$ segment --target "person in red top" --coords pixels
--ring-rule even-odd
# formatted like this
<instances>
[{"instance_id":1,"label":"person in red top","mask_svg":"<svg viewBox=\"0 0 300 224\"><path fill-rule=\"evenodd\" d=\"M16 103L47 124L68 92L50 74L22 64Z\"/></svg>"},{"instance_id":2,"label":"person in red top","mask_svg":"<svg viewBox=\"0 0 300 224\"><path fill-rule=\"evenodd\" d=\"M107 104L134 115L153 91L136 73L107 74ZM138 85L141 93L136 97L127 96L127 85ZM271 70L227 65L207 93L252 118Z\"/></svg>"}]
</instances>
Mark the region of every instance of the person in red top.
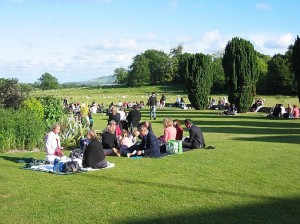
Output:
<instances>
[{"instance_id":1,"label":"person in red top","mask_svg":"<svg viewBox=\"0 0 300 224\"><path fill-rule=\"evenodd\" d=\"M183 138L183 129L180 124L180 121L177 119L176 118L173 122L173 125L176 129L177 130L176 135L176 140L182 140Z\"/></svg>"},{"instance_id":2,"label":"person in red top","mask_svg":"<svg viewBox=\"0 0 300 224\"><path fill-rule=\"evenodd\" d=\"M293 105L293 117L295 118L299 118L299 108L295 105Z\"/></svg>"}]
</instances>

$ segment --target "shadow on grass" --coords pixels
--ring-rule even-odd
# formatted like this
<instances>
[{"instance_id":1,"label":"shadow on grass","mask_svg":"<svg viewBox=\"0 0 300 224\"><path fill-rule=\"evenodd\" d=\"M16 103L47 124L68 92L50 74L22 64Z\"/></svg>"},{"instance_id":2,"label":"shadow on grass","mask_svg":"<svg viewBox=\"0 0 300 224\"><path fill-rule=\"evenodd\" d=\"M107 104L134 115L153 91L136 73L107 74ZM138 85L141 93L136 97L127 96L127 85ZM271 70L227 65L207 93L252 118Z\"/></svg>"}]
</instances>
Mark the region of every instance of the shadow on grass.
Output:
<instances>
[{"instance_id":1,"label":"shadow on grass","mask_svg":"<svg viewBox=\"0 0 300 224\"><path fill-rule=\"evenodd\" d=\"M243 141L258 142L270 142L275 143L273 142L284 143L289 143L300 144L300 136L294 135L279 135L275 136L270 136L252 137L241 137L233 138L233 140Z\"/></svg>"},{"instance_id":2,"label":"shadow on grass","mask_svg":"<svg viewBox=\"0 0 300 224\"><path fill-rule=\"evenodd\" d=\"M15 162L16 164L17 160L24 158L26 157L22 157L8 156L0 156L0 158L4 159L5 160L12 161L10 162Z\"/></svg>"},{"instance_id":3,"label":"shadow on grass","mask_svg":"<svg viewBox=\"0 0 300 224\"><path fill-rule=\"evenodd\" d=\"M146 217L141 214L141 218L138 219L130 218L130 220L120 220L115 222L120 223L299 223L300 219L300 197L288 198L281 198L259 195L255 195L243 193L226 191L221 189L214 190L190 186L184 186L184 189L192 194L195 192L200 192L206 194L226 195L229 196L237 197L254 200L261 201L254 204L232 207L234 208L227 208L212 210L208 211L202 208L196 209L189 211L186 210L176 215L170 215L166 214L162 217ZM147 186L152 186L170 191L174 190L176 191L180 186L174 184L164 183L154 183L150 181L145 181L134 179L128 179L109 176L102 176L101 178L105 179L109 182L116 182L116 184L125 183L134 185L141 184ZM97 176L91 175L86 175L85 178L98 178ZM179 208L180 204L178 204Z\"/></svg>"},{"instance_id":4,"label":"shadow on grass","mask_svg":"<svg viewBox=\"0 0 300 224\"><path fill-rule=\"evenodd\" d=\"M296 197L294 198L287 198L285 199L277 198L270 201L242 206L238 206L230 208L217 209L213 210L205 210L197 211L197 209L190 211L183 211L176 215L172 215L166 214L162 217L143 217L141 213L142 217L138 219L122 220L118 223L138 224L139 223L158 223L156 224L165 223L211 223L241 223L245 224L264 223L280 224L287 223L300 223L300 211L299 207L300 201L300 197Z\"/></svg>"}]
</instances>

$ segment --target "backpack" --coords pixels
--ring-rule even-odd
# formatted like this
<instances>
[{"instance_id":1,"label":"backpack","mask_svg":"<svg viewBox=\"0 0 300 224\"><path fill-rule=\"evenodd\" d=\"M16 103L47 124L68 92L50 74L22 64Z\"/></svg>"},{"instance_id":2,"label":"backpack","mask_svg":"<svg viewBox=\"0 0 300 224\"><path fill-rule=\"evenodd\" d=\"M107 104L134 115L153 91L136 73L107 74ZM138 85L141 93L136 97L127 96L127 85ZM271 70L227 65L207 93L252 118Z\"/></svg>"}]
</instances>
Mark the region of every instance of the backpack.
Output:
<instances>
[{"instance_id":1,"label":"backpack","mask_svg":"<svg viewBox=\"0 0 300 224\"><path fill-rule=\"evenodd\" d=\"M79 165L77 161L71 161L64 163L62 170L63 173L78 172L79 170Z\"/></svg>"}]
</instances>

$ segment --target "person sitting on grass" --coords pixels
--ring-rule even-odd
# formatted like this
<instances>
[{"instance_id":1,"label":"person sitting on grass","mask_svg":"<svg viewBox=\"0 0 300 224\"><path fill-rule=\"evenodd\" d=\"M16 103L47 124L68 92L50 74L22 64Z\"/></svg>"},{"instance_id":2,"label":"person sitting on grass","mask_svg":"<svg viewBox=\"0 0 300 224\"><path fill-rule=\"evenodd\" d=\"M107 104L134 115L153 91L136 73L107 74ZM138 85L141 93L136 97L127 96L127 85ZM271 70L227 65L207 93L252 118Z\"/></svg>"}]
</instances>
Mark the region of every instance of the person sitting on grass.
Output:
<instances>
[{"instance_id":1,"label":"person sitting on grass","mask_svg":"<svg viewBox=\"0 0 300 224\"><path fill-rule=\"evenodd\" d=\"M99 169L107 167L107 162L104 153L103 147L100 141L98 140L96 132L93 130L89 130L87 133L87 137L90 141L83 153L83 157L82 164L83 168L91 167L91 168L95 169Z\"/></svg>"},{"instance_id":2,"label":"person sitting on grass","mask_svg":"<svg viewBox=\"0 0 300 224\"><path fill-rule=\"evenodd\" d=\"M173 122L173 125L176 129L176 140L182 140L183 138L183 128L182 128L179 120L177 119L176 118Z\"/></svg>"},{"instance_id":3,"label":"person sitting on grass","mask_svg":"<svg viewBox=\"0 0 300 224\"><path fill-rule=\"evenodd\" d=\"M118 146L118 142L117 138L115 134L115 127L110 125L108 125L104 132L102 134L102 145L104 149L104 155L107 156L115 156L113 155L121 156L117 148Z\"/></svg>"},{"instance_id":4,"label":"person sitting on grass","mask_svg":"<svg viewBox=\"0 0 300 224\"><path fill-rule=\"evenodd\" d=\"M150 133L148 129L145 125L141 125L138 129L142 137L142 141L141 144L136 145L138 144L132 146L127 149L128 152L126 153L132 153L131 156L136 150L136 154L135 155L139 156L152 157L156 157L154 158L160 157L160 149L158 140L156 136L151 132Z\"/></svg>"},{"instance_id":5,"label":"person sitting on grass","mask_svg":"<svg viewBox=\"0 0 300 224\"><path fill-rule=\"evenodd\" d=\"M184 122L185 126L189 129L189 137L184 139L184 140L182 143L182 147L192 149L203 148L205 147L205 143L202 131L200 128L193 124L191 119L186 119Z\"/></svg>"},{"instance_id":6,"label":"person sitting on grass","mask_svg":"<svg viewBox=\"0 0 300 224\"><path fill-rule=\"evenodd\" d=\"M165 153L166 151L166 145L169 140L175 140L176 138L176 129L173 125L173 120L169 118L165 118L163 121L164 129L164 135L163 135L159 137L160 147L160 151L161 153Z\"/></svg>"},{"instance_id":7,"label":"person sitting on grass","mask_svg":"<svg viewBox=\"0 0 300 224\"><path fill-rule=\"evenodd\" d=\"M59 135L60 129L60 125L58 124L54 124L51 131L45 136L45 140L46 156L46 161L49 161L52 165L54 162L54 161L56 158L64 156L63 150L62 152L63 147L61 147L60 139Z\"/></svg>"}]
</instances>

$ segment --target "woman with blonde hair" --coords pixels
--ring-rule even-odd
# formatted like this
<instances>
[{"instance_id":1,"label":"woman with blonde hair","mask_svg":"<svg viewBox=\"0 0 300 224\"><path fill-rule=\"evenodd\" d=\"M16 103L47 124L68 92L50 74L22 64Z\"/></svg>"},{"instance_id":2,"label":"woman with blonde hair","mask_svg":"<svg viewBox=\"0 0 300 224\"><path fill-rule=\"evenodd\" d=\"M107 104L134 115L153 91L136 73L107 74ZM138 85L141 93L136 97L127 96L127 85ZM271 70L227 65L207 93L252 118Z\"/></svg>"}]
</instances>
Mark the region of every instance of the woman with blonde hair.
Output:
<instances>
[{"instance_id":1,"label":"woman with blonde hair","mask_svg":"<svg viewBox=\"0 0 300 224\"><path fill-rule=\"evenodd\" d=\"M160 141L164 142L164 143L168 141L169 140L175 140L176 138L176 133L177 133L176 129L173 125L173 120L170 118L166 118L163 120L164 130L164 135L160 137Z\"/></svg>"}]
</instances>

